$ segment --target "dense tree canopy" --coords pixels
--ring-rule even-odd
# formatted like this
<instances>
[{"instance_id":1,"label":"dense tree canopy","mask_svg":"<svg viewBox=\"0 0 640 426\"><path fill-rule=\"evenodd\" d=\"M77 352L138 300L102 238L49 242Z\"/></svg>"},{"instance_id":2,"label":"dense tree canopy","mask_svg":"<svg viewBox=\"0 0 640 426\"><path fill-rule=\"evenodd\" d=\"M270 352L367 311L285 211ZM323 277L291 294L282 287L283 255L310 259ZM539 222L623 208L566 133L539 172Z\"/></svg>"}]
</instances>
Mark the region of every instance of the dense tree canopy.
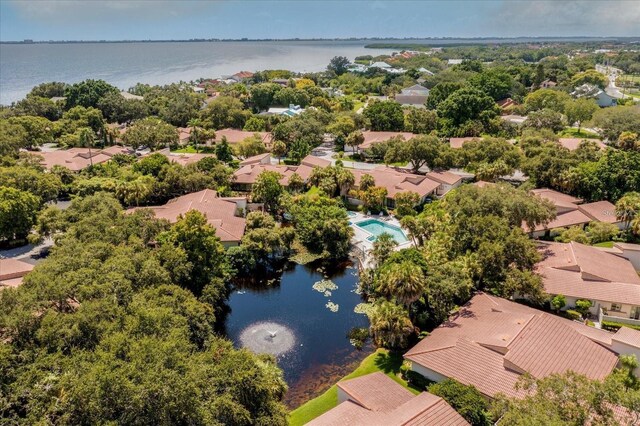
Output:
<instances>
[{"instance_id":1,"label":"dense tree canopy","mask_svg":"<svg viewBox=\"0 0 640 426\"><path fill-rule=\"evenodd\" d=\"M33 424L46 420L60 424L103 424L110 423L163 424L285 424L285 410L279 402L287 388L272 358L234 349L231 343L214 334L216 306L211 304L219 285L207 259L220 254L219 250L209 251L211 229L193 214L172 227L152 219L143 212L123 216L116 201L106 196L94 196L72 204L58 224L67 231L59 240L54 253L31 273L19 289L0 292L0 319L2 362L0 388L4 396L0 404L4 418L18 424ZM201 300L180 286L190 287L191 277L212 279L203 289ZM154 249L146 243L166 232L165 243ZM193 274L195 267L204 275ZM217 303L225 302L222 294Z\"/></svg>"}]
</instances>

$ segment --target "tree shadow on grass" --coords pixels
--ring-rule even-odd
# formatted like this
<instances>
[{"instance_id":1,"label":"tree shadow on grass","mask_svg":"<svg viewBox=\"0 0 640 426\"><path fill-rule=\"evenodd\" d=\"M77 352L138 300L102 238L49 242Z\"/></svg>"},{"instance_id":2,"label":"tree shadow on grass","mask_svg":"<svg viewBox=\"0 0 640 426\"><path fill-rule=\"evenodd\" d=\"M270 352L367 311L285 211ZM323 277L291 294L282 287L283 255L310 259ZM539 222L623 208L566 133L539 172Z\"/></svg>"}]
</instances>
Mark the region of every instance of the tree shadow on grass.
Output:
<instances>
[{"instance_id":1,"label":"tree shadow on grass","mask_svg":"<svg viewBox=\"0 0 640 426\"><path fill-rule=\"evenodd\" d=\"M386 374L392 373L396 374L400 372L400 369L403 363L402 353L398 352L389 352L387 353L378 353L375 358L374 363L380 370Z\"/></svg>"}]
</instances>

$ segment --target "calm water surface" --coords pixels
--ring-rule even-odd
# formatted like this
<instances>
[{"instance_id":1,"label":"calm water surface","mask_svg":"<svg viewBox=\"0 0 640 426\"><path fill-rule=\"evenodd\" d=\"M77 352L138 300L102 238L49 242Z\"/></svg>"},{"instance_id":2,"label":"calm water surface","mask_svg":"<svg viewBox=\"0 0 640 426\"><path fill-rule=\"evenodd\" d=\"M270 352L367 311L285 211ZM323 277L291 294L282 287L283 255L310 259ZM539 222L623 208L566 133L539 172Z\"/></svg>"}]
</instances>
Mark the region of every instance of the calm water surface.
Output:
<instances>
[{"instance_id":1,"label":"calm water surface","mask_svg":"<svg viewBox=\"0 0 640 426\"><path fill-rule=\"evenodd\" d=\"M287 405L294 407L318 395L355 367L371 350L370 346L357 351L346 336L352 327L368 327L367 315L354 313L354 307L363 300L356 292L358 279L356 269L348 265L341 265L327 274L338 287L327 296L313 289L313 284L323 279L323 274L317 272L316 267L293 265L283 273L280 281L276 280L269 285L263 281L255 281L238 285L229 300L231 311L226 320L226 334L238 346L242 345L239 338L243 330L253 324L266 321L282 324L289 328L295 336L295 344L292 350L278 357L278 363L283 370L289 389L286 399ZM330 301L340 306L334 313L325 306Z\"/></svg>"},{"instance_id":2,"label":"calm water surface","mask_svg":"<svg viewBox=\"0 0 640 426\"><path fill-rule=\"evenodd\" d=\"M259 41L119 43L20 44L0 44L0 104L8 104L24 97L32 87L43 82L58 81L73 83L87 79L103 79L124 90L139 82L151 84L164 84L181 81L190 81L200 78L213 78L232 74L242 70L286 69L299 72L323 71L333 56L345 56L351 60L360 55L376 55L390 53L392 49L365 49L365 44L390 42L402 43L398 40L324 40L320 41ZM405 43L424 43L434 46L475 43L510 43L539 42L544 39L519 38L515 39L494 39L472 40L468 39L408 40ZM576 41L571 38L548 38L544 41ZM585 42L590 39L578 39Z\"/></svg>"},{"instance_id":3,"label":"calm water surface","mask_svg":"<svg viewBox=\"0 0 640 426\"><path fill-rule=\"evenodd\" d=\"M204 77L213 78L232 74L242 70L287 69L299 72L311 72L324 70L333 56L345 56L352 60L357 56L367 54L373 55L392 52L388 49L364 49L365 41L280 41L266 42L173 42L151 43L85 43L63 44L0 44L0 104L8 104L24 97L34 86L43 82L58 81L73 83L89 78L102 79L124 90L139 82L153 84L164 84L181 81L189 81Z\"/></svg>"}]
</instances>

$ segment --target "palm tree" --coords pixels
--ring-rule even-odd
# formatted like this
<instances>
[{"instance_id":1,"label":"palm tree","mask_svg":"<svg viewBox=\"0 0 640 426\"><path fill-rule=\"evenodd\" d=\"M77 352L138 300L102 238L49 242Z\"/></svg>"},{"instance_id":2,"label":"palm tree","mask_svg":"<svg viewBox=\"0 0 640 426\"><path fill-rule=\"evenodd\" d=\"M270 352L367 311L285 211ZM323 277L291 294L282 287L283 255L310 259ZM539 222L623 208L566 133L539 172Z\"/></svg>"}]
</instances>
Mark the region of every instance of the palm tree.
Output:
<instances>
[{"instance_id":1,"label":"palm tree","mask_svg":"<svg viewBox=\"0 0 640 426\"><path fill-rule=\"evenodd\" d=\"M378 236L376 240L373 245L373 249L371 249L370 253L374 260L375 264L379 266L383 264L394 251L398 244L393 237L389 234L385 232Z\"/></svg>"},{"instance_id":2,"label":"palm tree","mask_svg":"<svg viewBox=\"0 0 640 426\"><path fill-rule=\"evenodd\" d=\"M201 134L201 130L202 123L200 119L196 118L193 118L188 121L188 126L191 130L190 135L190 139L193 144L194 142L195 149L198 153L198 147L199 141Z\"/></svg>"},{"instance_id":3,"label":"palm tree","mask_svg":"<svg viewBox=\"0 0 640 426\"><path fill-rule=\"evenodd\" d=\"M338 187L340 194L347 194L350 189L355 183L355 177L351 171L342 167L337 167L335 176Z\"/></svg>"},{"instance_id":4,"label":"palm tree","mask_svg":"<svg viewBox=\"0 0 640 426\"><path fill-rule=\"evenodd\" d=\"M89 128L83 128L80 133L79 137L81 146L88 147L89 149L90 168L94 167L93 166L91 147L92 147L94 140L94 135L93 131Z\"/></svg>"},{"instance_id":5,"label":"palm tree","mask_svg":"<svg viewBox=\"0 0 640 426\"><path fill-rule=\"evenodd\" d=\"M625 222L625 228L629 228L632 222L636 217L640 217L640 193L636 192L629 192L619 199L616 205L616 211L615 211L617 218Z\"/></svg>"},{"instance_id":6,"label":"palm tree","mask_svg":"<svg viewBox=\"0 0 640 426\"><path fill-rule=\"evenodd\" d=\"M393 263L381 273L380 280L380 290L389 297L395 297L396 300L408 308L423 295L426 289L426 280L422 269L417 265L410 261L404 261L399 263Z\"/></svg>"},{"instance_id":7,"label":"palm tree","mask_svg":"<svg viewBox=\"0 0 640 426\"><path fill-rule=\"evenodd\" d=\"M370 330L376 345L391 348L403 348L407 346L409 336L414 333L415 329L409 318L405 309L392 302L385 301L376 304L368 314L370 322Z\"/></svg>"}]
</instances>

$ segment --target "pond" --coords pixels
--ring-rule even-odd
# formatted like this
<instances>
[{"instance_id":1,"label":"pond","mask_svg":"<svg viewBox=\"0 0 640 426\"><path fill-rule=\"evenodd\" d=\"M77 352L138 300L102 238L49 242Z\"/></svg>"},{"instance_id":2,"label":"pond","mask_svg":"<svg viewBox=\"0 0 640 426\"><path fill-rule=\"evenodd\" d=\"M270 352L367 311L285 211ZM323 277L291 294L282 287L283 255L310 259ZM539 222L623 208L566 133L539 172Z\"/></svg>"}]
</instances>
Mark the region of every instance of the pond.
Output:
<instances>
[{"instance_id":1,"label":"pond","mask_svg":"<svg viewBox=\"0 0 640 426\"><path fill-rule=\"evenodd\" d=\"M371 352L371 347L365 346L361 351L355 348L348 337L349 331L355 327L369 327L366 315L354 312L355 306L362 302L361 296L356 292L358 280L356 269L347 263L333 267L330 271L318 272L319 265L304 265L290 264L280 276L275 278L246 279L238 282L229 299L230 312L225 320L225 332L237 347L246 347L255 351L274 354L290 388L284 403L293 408L322 393L340 378L352 371L359 362Z\"/></svg>"}]
</instances>

